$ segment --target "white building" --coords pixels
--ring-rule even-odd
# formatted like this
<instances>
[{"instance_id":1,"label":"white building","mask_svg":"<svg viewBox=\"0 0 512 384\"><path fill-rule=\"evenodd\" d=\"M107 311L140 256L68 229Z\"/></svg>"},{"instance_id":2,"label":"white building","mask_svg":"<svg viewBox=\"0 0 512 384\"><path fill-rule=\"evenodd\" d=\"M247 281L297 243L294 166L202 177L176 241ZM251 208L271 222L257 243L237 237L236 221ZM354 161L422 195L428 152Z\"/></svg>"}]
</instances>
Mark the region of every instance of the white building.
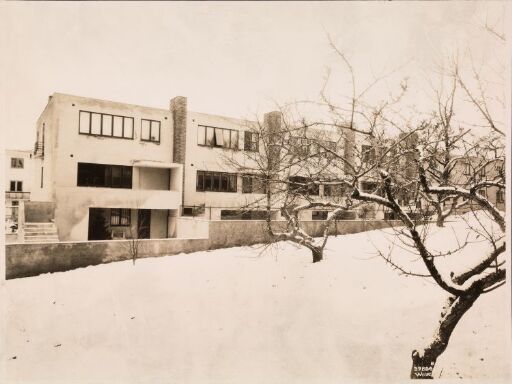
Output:
<instances>
[{"instance_id":1,"label":"white building","mask_svg":"<svg viewBox=\"0 0 512 384\"><path fill-rule=\"evenodd\" d=\"M176 237L181 216L194 216L209 220L230 219L262 219L262 209L253 208L264 198L263 191L253 186L244 168L251 166L251 160L246 156L247 152L258 152L260 139L254 129L256 122L188 111L186 97L176 97L171 100L169 110L153 108L56 93L50 97L47 105L37 122L37 136L33 158L35 178L32 193L33 207L38 208L36 204L47 204L44 209L51 209L59 240L93 240L134 237L151 238L165 238ZM280 112L271 112L265 115L265 121L280 122ZM304 220L321 219L325 216L304 211ZM320 197L328 194L328 190L321 185L316 194ZM280 213L276 209L271 218L280 219Z\"/></svg>"}]
</instances>

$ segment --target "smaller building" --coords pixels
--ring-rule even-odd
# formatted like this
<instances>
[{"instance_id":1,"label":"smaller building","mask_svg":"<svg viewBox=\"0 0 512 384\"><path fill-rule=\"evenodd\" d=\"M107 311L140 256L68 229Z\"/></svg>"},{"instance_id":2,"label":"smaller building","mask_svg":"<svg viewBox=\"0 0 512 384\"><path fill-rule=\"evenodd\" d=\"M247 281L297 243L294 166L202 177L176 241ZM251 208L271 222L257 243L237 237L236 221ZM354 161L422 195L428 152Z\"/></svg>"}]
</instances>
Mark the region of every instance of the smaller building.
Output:
<instances>
[{"instance_id":1,"label":"smaller building","mask_svg":"<svg viewBox=\"0 0 512 384\"><path fill-rule=\"evenodd\" d=\"M6 234L15 233L17 229L18 217L18 208L21 201L26 201L30 200L30 193L33 180L33 156L31 150L5 150L6 157L5 170L5 228Z\"/></svg>"}]
</instances>

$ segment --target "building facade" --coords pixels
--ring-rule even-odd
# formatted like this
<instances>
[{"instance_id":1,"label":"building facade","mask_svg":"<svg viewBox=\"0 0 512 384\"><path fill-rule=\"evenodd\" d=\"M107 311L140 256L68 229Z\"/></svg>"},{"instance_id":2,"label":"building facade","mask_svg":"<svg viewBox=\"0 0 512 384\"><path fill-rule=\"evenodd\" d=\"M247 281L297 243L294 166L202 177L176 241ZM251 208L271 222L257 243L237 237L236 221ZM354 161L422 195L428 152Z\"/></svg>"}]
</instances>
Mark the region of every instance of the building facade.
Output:
<instances>
[{"instance_id":1,"label":"building facade","mask_svg":"<svg viewBox=\"0 0 512 384\"><path fill-rule=\"evenodd\" d=\"M5 157L6 161L5 166L5 205L6 211L5 216L5 229L6 233L14 233L17 229L19 205L21 201L29 201L31 189L33 184L33 177L34 173L33 168L34 163L32 150L5 150Z\"/></svg>"},{"instance_id":2,"label":"building facade","mask_svg":"<svg viewBox=\"0 0 512 384\"><path fill-rule=\"evenodd\" d=\"M94 240L135 237L135 233L142 238L160 238L175 237L176 221L182 200L182 165L173 162L173 121L171 111L54 93L37 122L37 138L34 154L35 179L32 200L55 203L54 220L60 240Z\"/></svg>"},{"instance_id":3,"label":"building facade","mask_svg":"<svg viewBox=\"0 0 512 384\"><path fill-rule=\"evenodd\" d=\"M251 121L189 111L186 97L177 96L170 101L169 109L160 109L56 93L50 97L46 107L37 122L37 134L34 152L12 157L11 179L7 186L17 193L18 183L14 173L19 166L30 163L31 184L20 178L22 188L31 187L31 201L51 204L52 216L60 241L76 241L139 238L155 239L188 236L194 231L179 229L191 223L189 217L211 220L260 220L266 218L265 187L254 178L256 162L251 154L261 155L261 128L271 133L280 131L284 120L280 112L267 112L262 122ZM297 136L290 135L286 138L299 153L294 155L307 157L327 148L357 162L370 165L376 161L380 148L358 137L351 130L331 131L324 128L307 128ZM345 195L337 186L325 184L316 186L308 192L310 201L338 200ZM371 218L386 219L384 208L377 206L360 212L348 212L342 219ZM379 191L379 176L373 171L360 181L360 189L365 192ZM301 211L300 220L326 220L327 209ZM308 181L308 175L302 168L287 180L289 188ZM491 201L501 204L504 192L489 190ZM282 219L279 203L271 206L273 221ZM410 197L405 196L398 203L410 207ZM320 161L329 162L329 157L319 156ZM336 172L349 172L340 165ZM320 169L326 164L318 163Z\"/></svg>"}]
</instances>

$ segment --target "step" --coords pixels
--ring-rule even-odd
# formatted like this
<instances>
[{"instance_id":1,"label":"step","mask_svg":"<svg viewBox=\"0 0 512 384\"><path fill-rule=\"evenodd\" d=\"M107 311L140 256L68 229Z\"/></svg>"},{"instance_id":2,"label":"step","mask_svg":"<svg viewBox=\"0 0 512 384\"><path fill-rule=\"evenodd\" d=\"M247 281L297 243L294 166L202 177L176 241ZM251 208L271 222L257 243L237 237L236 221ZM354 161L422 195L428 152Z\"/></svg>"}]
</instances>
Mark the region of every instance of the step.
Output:
<instances>
[{"instance_id":1,"label":"step","mask_svg":"<svg viewBox=\"0 0 512 384\"><path fill-rule=\"evenodd\" d=\"M55 229L46 229L42 228L44 229L25 229L25 233L28 234L57 234L57 230Z\"/></svg>"},{"instance_id":2,"label":"step","mask_svg":"<svg viewBox=\"0 0 512 384\"><path fill-rule=\"evenodd\" d=\"M58 237L54 236L41 236L37 237L26 237L23 239L25 242L30 241L59 241Z\"/></svg>"},{"instance_id":3,"label":"step","mask_svg":"<svg viewBox=\"0 0 512 384\"><path fill-rule=\"evenodd\" d=\"M25 222L25 227L43 227L54 226L55 224L56 223L49 222L37 223Z\"/></svg>"}]
</instances>

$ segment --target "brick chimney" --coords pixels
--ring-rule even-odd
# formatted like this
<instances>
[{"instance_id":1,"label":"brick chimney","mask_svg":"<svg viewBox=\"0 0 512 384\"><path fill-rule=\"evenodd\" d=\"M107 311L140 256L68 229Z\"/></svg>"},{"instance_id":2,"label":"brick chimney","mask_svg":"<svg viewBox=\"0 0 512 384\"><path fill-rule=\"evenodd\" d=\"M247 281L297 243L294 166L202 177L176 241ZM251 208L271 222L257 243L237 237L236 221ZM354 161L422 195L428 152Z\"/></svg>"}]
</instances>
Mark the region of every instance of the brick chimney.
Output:
<instances>
[{"instance_id":1,"label":"brick chimney","mask_svg":"<svg viewBox=\"0 0 512 384\"><path fill-rule=\"evenodd\" d=\"M279 164L278 164L280 156L281 146L279 145L282 126L282 113L279 111L272 111L264 115L264 126L268 133L269 147L269 162L272 169L276 169Z\"/></svg>"},{"instance_id":2,"label":"brick chimney","mask_svg":"<svg viewBox=\"0 0 512 384\"><path fill-rule=\"evenodd\" d=\"M182 96L177 96L170 100L170 111L172 112L174 132L173 143L173 161L176 163L185 164L186 144L187 116L187 98Z\"/></svg>"}]
</instances>

